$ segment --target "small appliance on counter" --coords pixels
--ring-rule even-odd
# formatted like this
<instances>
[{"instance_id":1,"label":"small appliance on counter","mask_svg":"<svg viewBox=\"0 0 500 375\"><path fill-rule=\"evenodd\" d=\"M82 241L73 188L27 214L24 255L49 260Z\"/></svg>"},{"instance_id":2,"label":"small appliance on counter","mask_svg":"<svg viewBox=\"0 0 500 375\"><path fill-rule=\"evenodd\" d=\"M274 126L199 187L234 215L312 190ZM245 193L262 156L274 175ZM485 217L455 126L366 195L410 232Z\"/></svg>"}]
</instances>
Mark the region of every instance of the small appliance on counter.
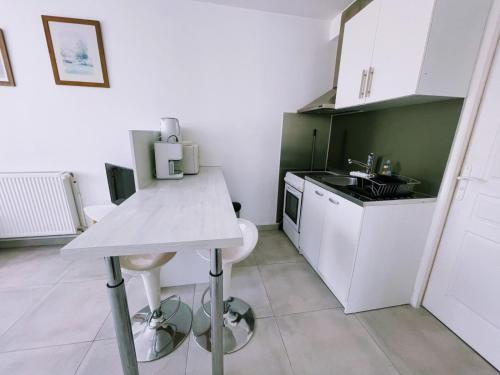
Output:
<instances>
[{"instance_id":1,"label":"small appliance on counter","mask_svg":"<svg viewBox=\"0 0 500 375\"><path fill-rule=\"evenodd\" d=\"M198 144L194 144L186 142L183 142L183 154L182 165L183 173L188 175L195 174L199 174L199 149Z\"/></svg>"},{"instance_id":2,"label":"small appliance on counter","mask_svg":"<svg viewBox=\"0 0 500 375\"><path fill-rule=\"evenodd\" d=\"M176 143L182 143L182 136L180 128L179 120L176 118L170 118L166 117L160 119L160 140L165 142Z\"/></svg>"},{"instance_id":3,"label":"small appliance on counter","mask_svg":"<svg viewBox=\"0 0 500 375\"><path fill-rule=\"evenodd\" d=\"M154 143L154 147L156 168L156 179L179 179L183 177L183 172L181 166L183 155L183 145L180 143L172 143L160 141Z\"/></svg>"},{"instance_id":4,"label":"small appliance on counter","mask_svg":"<svg viewBox=\"0 0 500 375\"><path fill-rule=\"evenodd\" d=\"M156 171L156 179L179 179L183 178L184 174L197 174L199 170L198 144L193 144L189 141L183 141L180 127L179 120L175 118L161 118L160 135L160 140L154 143L154 147Z\"/></svg>"}]
</instances>

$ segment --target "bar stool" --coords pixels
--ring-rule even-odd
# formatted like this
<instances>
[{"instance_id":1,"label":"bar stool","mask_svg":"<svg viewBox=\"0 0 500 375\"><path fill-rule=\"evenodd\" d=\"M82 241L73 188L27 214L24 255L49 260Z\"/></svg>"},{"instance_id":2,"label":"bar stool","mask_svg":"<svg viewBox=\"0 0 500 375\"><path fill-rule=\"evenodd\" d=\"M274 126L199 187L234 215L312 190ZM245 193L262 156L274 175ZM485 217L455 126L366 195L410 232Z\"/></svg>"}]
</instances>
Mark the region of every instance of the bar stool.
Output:
<instances>
[{"instance_id":1,"label":"bar stool","mask_svg":"<svg viewBox=\"0 0 500 375\"><path fill-rule=\"evenodd\" d=\"M146 292L148 304L132 317L131 322L137 358L138 362L149 362L163 357L174 351L186 338L191 330L192 322L192 312L190 307L181 301L179 296L173 295L161 301L160 274L161 267L172 259L176 252L166 253L120 256L120 264L126 273L137 276L141 276ZM111 205L105 206L89 206L84 208L85 213L95 224L117 206Z\"/></svg>"},{"instance_id":2,"label":"bar stool","mask_svg":"<svg viewBox=\"0 0 500 375\"><path fill-rule=\"evenodd\" d=\"M243 235L243 245L238 247L228 248L222 249L223 279L224 313L223 344L224 354L235 352L245 346L250 340L254 332L255 324L255 317L250 305L241 299L231 296L231 278L232 266L248 257L255 247L258 239L258 231L254 223L244 219L237 219ZM201 299L201 306L195 314L193 325L193 334L198 345L207 351L211 351L211 335L210 302L205 302L205 297L210 288L207 288L204 292ZM198 253L203 259L210 261L210 250L199 250Z\"/></svg>"}]
</instances>

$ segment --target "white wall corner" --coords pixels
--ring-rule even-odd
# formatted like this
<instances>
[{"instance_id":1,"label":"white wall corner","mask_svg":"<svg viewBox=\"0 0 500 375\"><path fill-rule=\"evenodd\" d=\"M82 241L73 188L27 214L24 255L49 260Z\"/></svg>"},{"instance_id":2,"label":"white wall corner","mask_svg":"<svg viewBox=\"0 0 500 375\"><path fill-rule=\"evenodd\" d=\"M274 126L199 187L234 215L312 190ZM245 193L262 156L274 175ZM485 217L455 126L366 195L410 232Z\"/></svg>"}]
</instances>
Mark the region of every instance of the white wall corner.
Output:
<instances>
[{"instance_id":1,"label":"white wall corner","mask_svg":"<svg viewBox=\"0 0 500 375\"><path fill-rule=\"evenodd\" d=\"M339 37L341 21L342 12L335 17L335 18L330 21L329 40L331 40L335 39Z\"/></svg>"}]
</instances>

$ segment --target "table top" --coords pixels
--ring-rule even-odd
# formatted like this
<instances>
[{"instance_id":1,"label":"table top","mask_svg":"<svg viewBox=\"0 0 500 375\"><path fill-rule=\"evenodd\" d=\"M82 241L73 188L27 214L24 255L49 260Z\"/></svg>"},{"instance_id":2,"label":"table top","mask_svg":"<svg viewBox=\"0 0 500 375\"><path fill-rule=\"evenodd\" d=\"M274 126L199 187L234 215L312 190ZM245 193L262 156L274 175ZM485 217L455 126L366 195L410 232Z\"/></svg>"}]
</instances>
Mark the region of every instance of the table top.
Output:
<instances>
[{"instance_id":1,"label":"table top","mask_svg":"<svg viewBox=\"0 0 500 375\"><path fill-rule=\"evenodd\" d=\"M191 251L200 249L223 248L242 245L243 241L241 232L232 205L221 167L201 167L199 175L189 175L180 180L156 180L145 188L138 191L123 203L63 248L61 252L63 256L74 258L91 258L111 256L184 251Z\"/></svg>"}]
</instances>

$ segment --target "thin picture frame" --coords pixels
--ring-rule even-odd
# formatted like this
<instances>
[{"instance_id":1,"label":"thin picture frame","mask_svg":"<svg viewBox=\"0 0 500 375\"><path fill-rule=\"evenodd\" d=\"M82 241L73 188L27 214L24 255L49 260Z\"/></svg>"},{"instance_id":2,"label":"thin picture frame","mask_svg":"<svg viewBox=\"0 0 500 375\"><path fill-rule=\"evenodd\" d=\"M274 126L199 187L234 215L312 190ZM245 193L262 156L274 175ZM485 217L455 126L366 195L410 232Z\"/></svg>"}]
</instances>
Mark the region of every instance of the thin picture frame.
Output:
<instances>
[{"instance_id":1,"label":"thin picture frame","mask_svg":"<svg viewBox=\"0 0 500 375\"><path fill-rule=\"evenodd\" d=\"M3 63L1 69L5 72L7 77L7 81L0 80L0 86L15 86L15 82L10 61L2 29L0 29L0 52L1 56L0 63L4 62Z\"/></svg>"},{"instance_id":2,"label":"thin picture frame","mask_svg":"<svg viewBox=\"0 0 500 375\"><path fill-rule=\"evenodd\" d=\"M100 22L95 20L73 18L42 15L42 20L45 34L55 82L58 85L65 85L91 87L110 88L106 62ZM96 68L100 69L99 75L103 78L99 81L93 82L74 79L64 79L60 74L62 67L58 65L58 60L61 61L56 56L54 37L51 32L50 23L56 23L92 26L95 28L95 32L97 51L100 63Z\"/></svg>"}]
</instances>

